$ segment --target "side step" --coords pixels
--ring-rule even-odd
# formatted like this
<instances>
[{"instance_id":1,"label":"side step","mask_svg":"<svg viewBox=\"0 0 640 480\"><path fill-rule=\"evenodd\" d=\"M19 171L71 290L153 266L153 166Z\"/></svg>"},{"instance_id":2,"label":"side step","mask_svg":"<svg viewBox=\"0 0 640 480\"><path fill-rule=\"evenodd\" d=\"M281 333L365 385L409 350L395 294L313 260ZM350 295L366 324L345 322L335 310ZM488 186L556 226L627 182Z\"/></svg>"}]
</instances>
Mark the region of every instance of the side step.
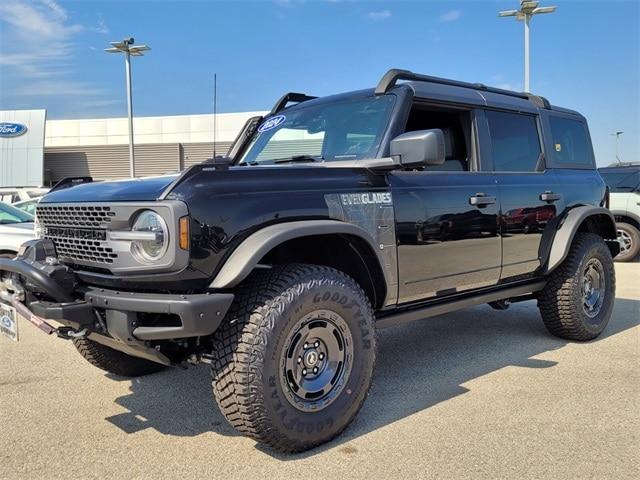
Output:
<instances>
[{"instance_id":1,"label":"side step","mask_svg":"<svg viewBox=\"0 0 640 480\"><path fill-rule=\"evenodd\" d=\"M468 294L452 299L443 300L439 299L428 304L411 309L406 309L397 313L392 313L379 317L376 322L376 328L385 328L423 319L482 304L515 297L532 293L543 289L546 283L545 281L533 282L511 287L498 289L492 291L473 294Z\"/></svg>"}]
</instances>

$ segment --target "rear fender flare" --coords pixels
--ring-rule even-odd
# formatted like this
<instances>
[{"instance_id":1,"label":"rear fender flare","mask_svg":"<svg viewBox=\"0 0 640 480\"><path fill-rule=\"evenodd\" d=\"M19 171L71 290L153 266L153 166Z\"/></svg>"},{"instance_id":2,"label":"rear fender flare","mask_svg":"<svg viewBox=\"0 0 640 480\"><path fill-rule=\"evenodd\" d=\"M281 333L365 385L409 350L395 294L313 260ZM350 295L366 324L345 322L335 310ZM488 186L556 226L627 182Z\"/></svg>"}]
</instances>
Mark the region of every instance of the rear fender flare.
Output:
<instances>
[{"instance_id":1,"label":"rear fender flare","mask_svg":"<svg viewBox=\"0 0 640 480\"><path fill-rule=\"evenodd\" d=\"M611 252L613 258L619 253L619 245L617 241L617 236L614 216L608 209L600 207L588 206L581 206L570 209L566 215L558 219L558 222L554 222L558 227L553 230L548 230L544 232L540 250L545 251L545 245L549 245L547 255L541 255L542 259L547 258L543 265L547 265L543 269L543 273L550 273L562 263L569 253L571 246L577 232L583 223L591 217L597 217L602 222L597 233L602 236Z\"/></svg>"}]
</instances>

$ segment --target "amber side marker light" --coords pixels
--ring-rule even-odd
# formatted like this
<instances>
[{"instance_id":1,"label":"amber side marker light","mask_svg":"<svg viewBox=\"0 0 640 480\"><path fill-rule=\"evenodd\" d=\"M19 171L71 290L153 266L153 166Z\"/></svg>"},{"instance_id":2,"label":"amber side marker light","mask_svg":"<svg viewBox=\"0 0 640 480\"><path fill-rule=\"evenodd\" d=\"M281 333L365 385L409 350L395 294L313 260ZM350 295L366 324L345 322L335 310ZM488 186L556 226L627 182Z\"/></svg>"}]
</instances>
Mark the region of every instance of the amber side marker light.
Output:
<instances>
[{"instance_id":1,"label":"amber side marker light","mask_svg":"<svg viewBox=\"0 0 640 480\"><path fill-rule=\"evenodd\" d=\"M188 250L189 246L189 216L184 216L179 219L179 244L180 248L184 250Z\"/></svg>"}]
</instances>

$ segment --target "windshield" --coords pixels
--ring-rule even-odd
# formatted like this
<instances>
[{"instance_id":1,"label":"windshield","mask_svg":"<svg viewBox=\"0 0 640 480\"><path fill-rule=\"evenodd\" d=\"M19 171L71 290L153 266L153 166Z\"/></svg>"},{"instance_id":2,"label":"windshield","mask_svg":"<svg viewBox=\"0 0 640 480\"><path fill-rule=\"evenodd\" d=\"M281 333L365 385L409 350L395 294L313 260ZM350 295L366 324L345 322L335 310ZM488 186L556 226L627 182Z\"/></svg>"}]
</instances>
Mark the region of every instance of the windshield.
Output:
<instances>
[{"instance_id":1,"label":"windshield","mask_svg":"<svg viewBox=\"0 0 640 480\"><path fill-rule=\"evenodd\" d=\"M320 161L353 160L374 157L380 145L382 137L395 97L387 96L372 97L315 104L284 111L280 114L268 117L263 121L239 163L243 165L272 164L284 161Z\"/></svg>"},{"instance_id":2,"label":"windshield","mask_svg":"<svg viewBox=\"0 0 640 480\"><path fill-rule=\"evenodd\" d=\"M619 171L609 172L601 170L600 171L601 176L610 188L612 192L625 192L636 191L640 185L640 170L636 169L630 169L627 171Z\"/></svg>"},{"instance_id":3,"label":"windshield","mask_svg":"<svg viewBox=\"0 0 640 480\"><path fill-rule=\"evenodd\" d=\"M4 203L0 203L0 224L11 224L28 222L32 222L34 219L34 217L28 213L12 206Z\"/></svg>"}]
</instances>

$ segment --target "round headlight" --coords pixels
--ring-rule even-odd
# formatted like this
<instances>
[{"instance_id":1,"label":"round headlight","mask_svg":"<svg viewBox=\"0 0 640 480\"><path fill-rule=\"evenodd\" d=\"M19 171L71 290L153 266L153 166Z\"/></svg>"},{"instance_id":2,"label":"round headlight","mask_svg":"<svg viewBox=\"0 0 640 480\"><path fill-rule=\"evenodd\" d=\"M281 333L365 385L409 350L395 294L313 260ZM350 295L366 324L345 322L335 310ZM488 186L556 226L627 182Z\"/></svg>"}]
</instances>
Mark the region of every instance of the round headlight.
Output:
<instances>
[{"instance_id":1,"label":"round headlight","mask_svg":"<svg viewBox=\"0 0 640 480\"><path fill-rule=\"evenodd\" d=\"M148 239L140 239L132 241L131 248L133 255L143 262L152 262L161 258L165 253L167 249L169 241L168 229L165 222L161 216L150 210L143 210L137 217L132 228L132 232L145 233Z\"/></svg>"}]
</instances>

